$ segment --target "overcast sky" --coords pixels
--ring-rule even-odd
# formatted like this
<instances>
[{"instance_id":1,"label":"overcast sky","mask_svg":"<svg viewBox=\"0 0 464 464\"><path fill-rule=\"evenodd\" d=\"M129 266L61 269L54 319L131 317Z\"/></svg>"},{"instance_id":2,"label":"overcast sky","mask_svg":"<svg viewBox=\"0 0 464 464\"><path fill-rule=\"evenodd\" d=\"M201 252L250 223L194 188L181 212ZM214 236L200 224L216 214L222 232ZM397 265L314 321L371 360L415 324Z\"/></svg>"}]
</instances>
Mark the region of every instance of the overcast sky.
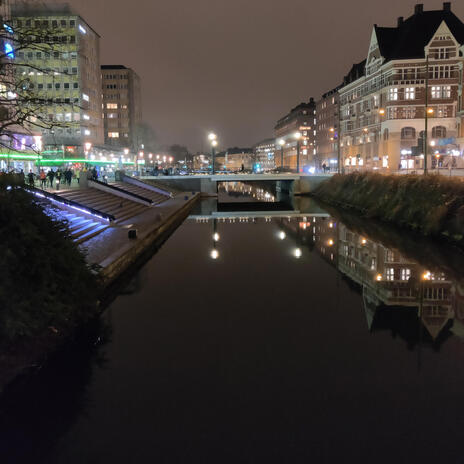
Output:
<instances>
[{"instance_id":1,"label":"overcast sky","mask_svg":"<svg viewBox=\"0 0 464 464\"><path fill-rule=\"evenodd\" d=\"M294 106L312 96L319 98L322 93L338 85L353 63L365 59L373 24L394 26L398 16L408 17L413 11L415 1L395 0L135 0L69 0L101 36L101 64L122 64L133 68L142 79L143 117L156 131L161 142L186 144L191 150L199 150L206 145L206 135L211 129L218 133L221 148L233 146L250 146L261 139L272 136L275 122ZM452 2L452 11L464 21L464 0ZM441 1L429 1L423 4L426 10L443 8Z\"/></svg>"}]
</instances>

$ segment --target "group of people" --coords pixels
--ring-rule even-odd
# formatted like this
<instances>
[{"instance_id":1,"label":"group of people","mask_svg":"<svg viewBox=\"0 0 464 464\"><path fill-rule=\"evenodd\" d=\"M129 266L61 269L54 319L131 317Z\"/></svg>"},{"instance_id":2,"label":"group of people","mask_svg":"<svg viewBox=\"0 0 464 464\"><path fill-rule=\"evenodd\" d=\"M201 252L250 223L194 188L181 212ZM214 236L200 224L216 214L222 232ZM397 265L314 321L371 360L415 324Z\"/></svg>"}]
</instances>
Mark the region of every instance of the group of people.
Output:
<instances>
[{"instance_id":1,"label":"group of people","mask_svg":"<svg viewBox=\"0 0 464 464\"><path fill-rule=\"evenodd\" d=\"M43 189L48 187L53 188L59 189L60 185L64 185L70 187L72 182L73 178L77 179L78 184L79 183L80 175L81 174L79 170L74 171L69 168L62 170L59 167L55 172L53 169L49 169L47 173L42 167L37 176L31 169L27 175L28 185L34 187L35 185L35 180L38 179L40 183L40 187ZM23 172L21 169L20 176L25 177Z\"/></svg>"}]
</instances>

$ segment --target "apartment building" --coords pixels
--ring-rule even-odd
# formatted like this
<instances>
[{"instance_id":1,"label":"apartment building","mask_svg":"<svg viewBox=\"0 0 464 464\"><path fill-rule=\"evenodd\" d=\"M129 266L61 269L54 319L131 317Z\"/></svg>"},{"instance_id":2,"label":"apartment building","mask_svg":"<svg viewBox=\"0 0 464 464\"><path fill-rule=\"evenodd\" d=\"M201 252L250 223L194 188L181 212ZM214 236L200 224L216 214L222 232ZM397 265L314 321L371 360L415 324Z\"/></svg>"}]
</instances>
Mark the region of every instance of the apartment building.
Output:
<instances>
[{"instance_id":1,"label":"apartment building","mask_svg":"<svg viewBox=\"0 0 464 464\"><path fill-rule=\"evenodd\" d=\"M373 27L366 60L354 66L345 78L343 87L339 90L341 113L341 152L345 169L377 169L391 171L423 169L425 154L430 168L438 164L456 166L462 162L457 141L459 135L458 89L462 78L458 72L463 63L464 24L451 12L451 3L445 2L442 10L424 11L422 3L415 6L414 14L405 20L400 16L396 27ZM427 140L427 155L424 149L424 140ZM425 133L426 118L428 129Z\"/></svg>"},{"instance_id":2,"label":"apartment building","mask_svg":"<svg viewBox=\"0 0 464 464\"><path fill-rule=\"evenodd\" d=\"M315 167L321 171L324 165L327 170L337 170L338 154L339 118L339 96L338 92L341 86L337 87L323 94L321 98L316 104L316 130L315 147L316 151L315 160Z\"/></svg>"},{"instance_id":3,"label":"apartment building","mask_svg":"<svg viewBox=\"0 0 464 464\"><path fill-rule=\"evenodd\" d=\"M278 120L274 130L276 142L276 152L282 151L283 156L276 155L276 167L300 172L314 165L316 130L316 104L313 97L307 102L301 103L290 111L287 115Z\"/></svg>"},{"instance_id":4,"label":"apartment building","mask_svg":"<svg viewBox=\"0 0 464 464\"><path fill-rule=\"evenodd\" d=\"M45 107L41 107L42 116L52 122L56 122L57 126L50 129L43 129L42 134L44 147L52 150L57 148L66 152L66 156L81 156L89 151L89 146L102 145L104 141L103 134L100 62L100 36L82 17L73 11L68 4L17 3L11 6L14 28L41 32L43 44L34 42L34 47L30 49L25 48L18 52L16 58L17 62L16 71L19 77L27 74L31 89L35 90L37 97L49 102Z\"/></svg>"},{"instance_id":5,"label":"apartment building","mask_svg":"<svg viewBox=\"0 0 464 464\"><path fill-rule=\"evenodd\" d=\"M101 65L102 81L103 109L104 132L105 136L105 144L110 146L127 147L135 152L142 148L143 141L139 140L138 127L142 120L141 91L141 84L140 79L136 72L126 66L120 65Z\"/></svg>"}]
</instances>

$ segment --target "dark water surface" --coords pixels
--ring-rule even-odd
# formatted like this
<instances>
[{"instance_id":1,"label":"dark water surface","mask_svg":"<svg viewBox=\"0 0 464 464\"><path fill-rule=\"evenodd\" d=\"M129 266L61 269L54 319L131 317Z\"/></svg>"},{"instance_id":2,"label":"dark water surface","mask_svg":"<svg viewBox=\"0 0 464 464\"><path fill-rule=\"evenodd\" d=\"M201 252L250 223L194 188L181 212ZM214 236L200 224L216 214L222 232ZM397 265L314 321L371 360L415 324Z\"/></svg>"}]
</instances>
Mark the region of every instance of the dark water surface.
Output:
<instances>
[{"instance_id":1,"label":"dark water surface","mask_svg":"<svg viewBox=\"0 0 464 464\"><path fill-rule=\"evenodd\" d=\"M1 405L0 462L95 463L216 463L371 462L375 463L464 462L464 289L460 253L448 255L428 243L417 250L418 240L387 233L384 240L376 226L368 228L324 214L300 216L214 219L198 216L185 222L112 303L101 326L95 329L101 343L85 342L61 356L26 384L7 394Z\"/></svg>"}]
</instances>

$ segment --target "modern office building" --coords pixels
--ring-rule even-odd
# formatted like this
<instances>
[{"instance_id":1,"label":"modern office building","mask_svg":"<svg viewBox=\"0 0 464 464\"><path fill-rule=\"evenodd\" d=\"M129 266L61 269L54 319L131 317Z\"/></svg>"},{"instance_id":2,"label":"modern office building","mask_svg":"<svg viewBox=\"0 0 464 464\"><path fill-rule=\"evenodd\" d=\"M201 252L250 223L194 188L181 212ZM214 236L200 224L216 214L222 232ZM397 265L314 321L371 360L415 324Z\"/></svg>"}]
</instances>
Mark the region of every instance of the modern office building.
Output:
<instances>
[{"instance_id":1,"label":"modern office building","mask_svg":"<svg viewBox=\"0 0 464 464\"><path fill-rule=\"evenodd\" d=\"M102 80L103 112L105 144L110 146L127 147L135 152L142 148L143 140L139 140L138 128L142 120L141 95L141 86L140 79L135 71L122 65L101 65Z\"/></svg>"},{"instance_id":2,"label":"modern office building","mask_svg":"<svg viewBox=\"0 0 464 464\"><path fill-rule=\"evenodd\" d=\"M261 171L267 171L271 170L275 168L275 150L276 152L275 139L273 138L269 138L259 142L253 147L254 155L254 160L256 168Z\"/></svg>"},{"instance_id":3,"label":"modern office building","mask_svg":"<svg viewBox=\"0 0 464 464\"><path fill-rule=\"evenodd\" d=\"M295 171L314 166L316 127L316 104L312 97L307 103L301 103L290 111L287 115L278 120L274 130L277 156L276 157L276 166L282 169L287 169ZM283 156L279 156L279 151L283 152Z\"/></svg>"},{"instance_id":4,"label":"modern office building","mask_svg":"<svg viewBox=\"0 0 464 464\"><path fill-rule=\"evenodd\" d=\"M31 88L41 100L48 101L47 105L41 107L42 116L57 126L42 130L44 148L52 151L63 152L64 157L81 157L88 154L90 147L103 145L104 140L103 133L99 35L86 21L66 4L50 4L18 2L12 6L13 25L16 30L38 30L37 36L44 42L39 44L35 39L33 46L22 49L16 55L17 65L15 69L19 78L27 75Z\"/></svg>"},{"instance_id":5,"label":"modern office building","mask_svg":"<svg viewBox=\"0 0 464 464\"><path fill-rule=\"evenodd\" d=\"M459 126L458 95L461 80L460 71L463 62L464 24L451 12L451 3L445 2L441 10L424 11L422 4L416 5L412 16L406 19L399 17L396 27L373 27L366 60L354 66L345 78L343 87L339 90L341 110L341 138L342 158L346 170L359 169L376 169L394 171L401 169L422 169L424 164L424 146L427 139L427 167L438 165L445 167L463 164L456 138L463 133Z\"/></svg>"}]
</instances>

